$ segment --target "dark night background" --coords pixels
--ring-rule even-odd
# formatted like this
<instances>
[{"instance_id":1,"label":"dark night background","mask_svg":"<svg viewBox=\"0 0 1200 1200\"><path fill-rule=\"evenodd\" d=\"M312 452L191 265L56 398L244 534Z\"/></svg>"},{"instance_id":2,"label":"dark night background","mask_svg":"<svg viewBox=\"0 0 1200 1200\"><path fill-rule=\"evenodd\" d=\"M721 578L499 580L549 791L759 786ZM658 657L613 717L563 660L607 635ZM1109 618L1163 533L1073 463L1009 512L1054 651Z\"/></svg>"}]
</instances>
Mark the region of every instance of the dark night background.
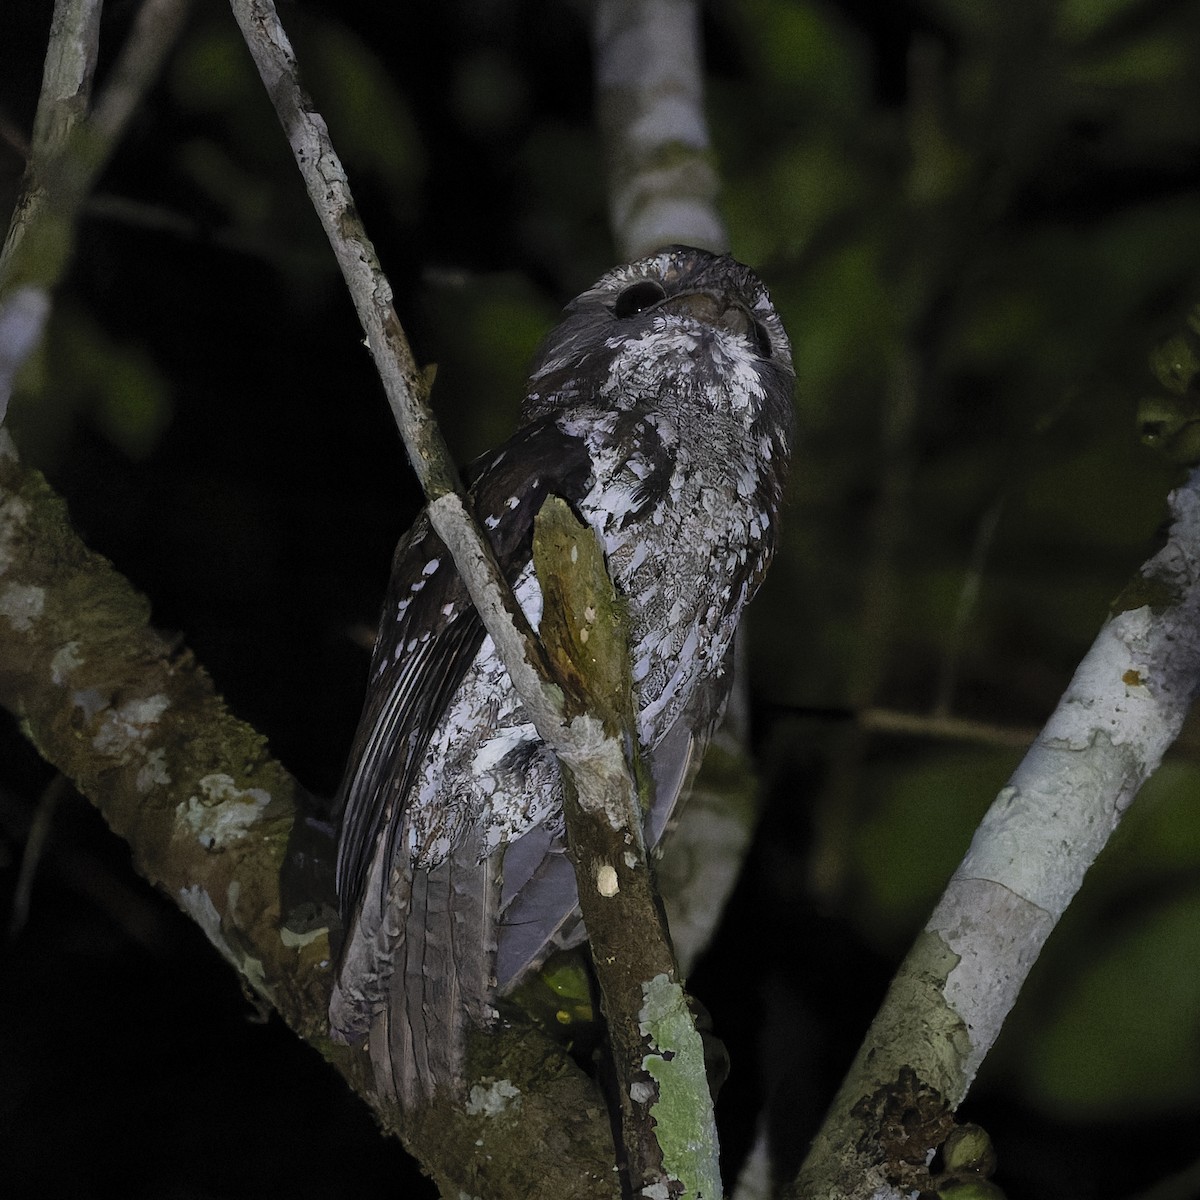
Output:
<instances>
[{"instance_id":1,"label":"dark night background","mask_svg":"<svg viewBox=\"0 0 1200 1200\"><path fill-rule=\"evenodd\" d=\"M950 710L1002 729L1036 727L1050 711L1123 581L1150 552L1176 470L1137 444L1136 400L1155 389L1146 357L1200 299L1200 9L1168 0L875 4L734 0L705 10L710 114L734 248L770 285L796 345L800 439L784 549L750 621L753 736L764 784L760 833L716 945L691 979L735 1061L717 1110L728 1169L737 1170L768 1092L794 1149L809 1137L891 974L1020 752L991 746L855 734L845 712L871 704L927 713L951 677ZM180 633L239 715L265 733L275 754L317 795L333 793L357 716L367 660L359 632L373 624L392 547L420 502L348 300L228 8L200 2L164 76L99 185L45 345L12 404L13 436L68 501L79 533L151 598L157 626ZM25 924L3 944L0 1001L0 1141L9 1196L243 1197L434 1192L317 1055L254 1006L198 930L130 871L127 852L84 801L62 787ZM310 89L341 153L419 360L440 365L434 399L452 447L464 462L511 430L528 355L563 303L611 263L600 147L593 129L583 6L452 0L443 4L295 3L281 7ZM998 1181L1012 1197L1131 1198L1196 1161L1200 1126L1200 819L1195 736L1187 733L1095 869L1039 966L961 1114L988 1127L1001 1155ZM42 0L0 5L0 214L13 203L37 95L51 5ZM56 779L6 714L0 722L0 882L7 907L35 807ZM999 511L974 609L955 633L961 589L988 514ZM115 0L105 7L99 81L136 8ZM1154 1200L1200 1195L1183 1182Z\"/></svg>"}]
</instances>

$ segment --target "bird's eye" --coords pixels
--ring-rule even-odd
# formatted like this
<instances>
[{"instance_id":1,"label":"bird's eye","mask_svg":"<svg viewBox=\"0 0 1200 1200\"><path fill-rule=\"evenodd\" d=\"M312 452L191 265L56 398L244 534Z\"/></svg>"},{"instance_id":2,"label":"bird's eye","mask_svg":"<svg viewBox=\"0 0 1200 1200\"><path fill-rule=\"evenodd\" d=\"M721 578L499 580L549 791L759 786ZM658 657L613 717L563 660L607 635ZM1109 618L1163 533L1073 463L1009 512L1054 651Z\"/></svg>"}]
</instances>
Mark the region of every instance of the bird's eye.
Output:
<instances>
[{"instance_id":1,"label":"bird's eye","mask_svg":"<svg viewBox=\"0 0 1200 1200\"><path fill-rule=\"evenodd\" d=\"M769 334L763 325L757 321L753 321L750 335L760 356L765 359L771 358L773 347Z\"/></svg>"},{"instance_id":2,"label":"bird's eye","mask_svg":"<svg viewBox=\"0 0 1200 1200\"><path fill-rule=\"evenodd\" d=\"M624 289L617 297L612 311L618 319L632 316L656 304L665 298L665 291L658 283L648 280L643 280Z\"/></svg>"}]
</instances>

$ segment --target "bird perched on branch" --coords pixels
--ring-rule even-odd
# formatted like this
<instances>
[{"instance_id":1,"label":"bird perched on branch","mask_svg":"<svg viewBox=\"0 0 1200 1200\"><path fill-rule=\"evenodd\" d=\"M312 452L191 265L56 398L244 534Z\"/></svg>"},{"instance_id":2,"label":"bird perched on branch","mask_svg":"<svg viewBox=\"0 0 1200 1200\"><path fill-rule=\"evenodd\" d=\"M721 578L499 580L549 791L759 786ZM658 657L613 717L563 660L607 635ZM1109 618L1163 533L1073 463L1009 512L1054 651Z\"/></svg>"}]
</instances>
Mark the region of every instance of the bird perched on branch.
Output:
<instances>
[{"instance_id":1,"label":"bird perched on branch","mask_svg":"<svg viewBox=\"0 0 1200 1200\"><path fill-rule=\"evenodd\" d=\"M471 502L528 619L537 628L543 597L530 559L534 519L548 495L563 497L599 537L614 584L627 605L637 735L656 786L645 838L656 845L722 710L729 684L727 657L742 612L763 578L773 550L792 433L794 376L787 336L765 289L753 271L728 257L674 246L609 272L571 303L536 355L516 435L476 465ZM575 881L565 846L560 768L529 720L447 550L423 514L398 544L372 661L367 696L342 788L337 880L346 938L331 1007L332 1031L346 1041L368 1035L379 1086L409 1105L461 1080L465 1029L495 1019L494 1002L559 947L582 940Z\"/></svg>"}]
</instances>

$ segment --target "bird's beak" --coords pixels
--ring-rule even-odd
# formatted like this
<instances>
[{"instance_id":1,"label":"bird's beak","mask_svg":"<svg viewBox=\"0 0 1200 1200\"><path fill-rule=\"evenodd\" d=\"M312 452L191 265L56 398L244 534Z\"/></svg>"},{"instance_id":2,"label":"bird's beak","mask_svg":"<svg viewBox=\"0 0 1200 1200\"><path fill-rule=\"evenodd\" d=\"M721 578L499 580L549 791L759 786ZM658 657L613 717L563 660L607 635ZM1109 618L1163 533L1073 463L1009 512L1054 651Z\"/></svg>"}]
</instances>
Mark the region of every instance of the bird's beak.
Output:
<instances>
[{"instance_id":1,"label":"bird's beak","mask_svg":"<svg viewBox=\"0 0 1200 1200\"><path fill-rule=\"evenodd\" d=\"M724 296L704 291L696 291L673 296L660 302L656 307L658 311L663 311L692 318L715 329L723 330L750 338L754 327L754 320L743 305Z\"/></svg>"}]
</instances>

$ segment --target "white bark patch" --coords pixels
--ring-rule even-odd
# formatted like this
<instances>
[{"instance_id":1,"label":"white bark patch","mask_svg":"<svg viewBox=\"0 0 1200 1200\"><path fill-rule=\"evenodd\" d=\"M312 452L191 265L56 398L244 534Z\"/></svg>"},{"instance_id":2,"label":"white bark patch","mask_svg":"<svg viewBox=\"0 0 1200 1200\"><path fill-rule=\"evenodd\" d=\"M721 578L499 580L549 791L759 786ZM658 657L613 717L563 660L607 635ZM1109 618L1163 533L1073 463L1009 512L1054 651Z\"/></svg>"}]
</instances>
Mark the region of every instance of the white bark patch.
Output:
<instances>
[{"instance_id":1,"label":"white bark patch","mask_svg":"<svg viewBox=\"0 0 1200 1200\"><path fill-rule=\"evenodd\" d=\"M170 705L170 699L165 695L160 693L149 697L130 700L118 707L108 709L93 740L93 747L100 753L126 763L135 757L146 753L144 742L154 732L160 718Z\"/></svg>"},{"instance_id":2,"label":"white bark patch","mask_svg":"<svg viewBox=\"0 0 1200 1200\"><path fill-rule=\"evenodd\" d=\"M30 511L29 504L14 495L0 502L0 576L4 573L15 557L14 543L18 534L27 522ZM4 456L5 445L11 453L9 456L15 458L15 453L6 433L0 428L0 453L0 457Z\"/></svg>"},{"instance_id":3,"label":"white bark patch","mask_svg":"<svg viewBox=\"0 0 1200 1200\"><path fill-rule=\"evenodd\" d=\"M45 596L44 589L31 585L11 583L0 593L0 617L5 617L16 632L27 632L41 615L44 609Z\"/></svg>"},{"instance_id":4,"label":"white bark patch","mask_svg":"<svg viewBox=\"0 0 1200 1200\"><path fill-rule=\"evenodd\" d=\"M519 1089L506 1078L485 1085L479 1084L472 1086L466 1108L466 1113L471 1116L496 1117L510 1110L519 1109L521 1104L521 1094Z\"/></svg>"},{"instance_id":5,"label":"white bark patch","mask_svg":"<svg viewBox=\"0 0 1200 1200\"><path fill-rule=\"evenodd\" d=\"M137 792L145 794L157 786L165 786L171 784L171 777L166 767L166 759L165 752L161 747L150 751L143 766L139 769L135 782Z\"/></svg>"},{"instance_id":6,"label":"white bark patch","mask_svg":"<svg viewBox=\"0 0 1200 1200\"><path fill-rule=\"evenodd\" d=\"M207 891L199 884L180 889L179 902L184 911L198 924L212 944L216 946L226 958L232 961L233 957L220 929L221 917Z\"/></svg>"},{"instance_id":7,"label":"white bark patch","mask_svg":"<svg viewBox=\"0 0 1200 1200\"><path fill-rule=\"evenodd\" d=\"M581 807L591 811L603 811L612 829L619 830L628 824L626 808L623 803L627 770L624 751L619 739L606 732L602 722L588 713L572 718L568 730L569 741L553 747L554 751L575 773Z\"/></svg>"},{"instance_id":8,"label":"white bark patch","mask_svg":"<svg viewBox=\"0 0 1200 1200\"><path fill-rule=\"evenodd\" d=\"M300 949L314 942L323 937L328 937L328 928L323 926L307 931L296 931L284 926L280 929L280 940L285 947L292 949Z\"/></svg>"},{"instance_id":9,"label":"white bark patch","mask_svg":"<svg viewBox=\"0 0 1200 1200\"><path fill-rule=\"evenodd\" d=\"M1041 740L1075 750L1085 750L1097 732L1106 734L1114 745L1129 744L1143 760L1162 751L1163 712L1153 689L1164 679L1153 660L1154 650L1147 642L1155 631L1155 619L1148 606L1121 613L1106 626L1079 667L1059 705L1044 729ZM1194 639L1194 632L1181 626L1178 634Z\"/></svg>"},{"instance_id":10,"label":"white bark patch","mask_svg":"<svg viewBox=\"0 0 1200 1200\"><path fill-rule=\"evenodd\" d=\"M255 990L269 999L271 994L266 982L262 960L238 952L225 936L221 926L222 918L207 890L199 884L179 889L178 898L179 905L200 927L213 945L221 954Z\"/></svg>"},{"instance_id":11,"label":"white bark patch","mask_svg":"<svg viewBox=\"0 0 1200 1200\"><path fill-rule=\"evenodd\" d=\"M198 782L202 796L191 796L177 807L177 818L193 832L202 846L208 850L220 850L245 836L270 802L270 794L262 789L238 789L232 777L217 772L204 777Z\"/></svg>"},{"instance_id":12,"label":"white bark patch","mask_svg":"<svg viewBox=\"0 0 1200 1200\"><path fill-rule=\"evenodd\" d=\"M614 868L609 864L605 863L600 866L596 873L596 885L598 893L605 898L611 898L618 894L619 888L618 876Z\"/></svg>"},{"instance_id":13,"label":"white bark patch","mask_svg":"<svg viewBox=\"0 0 1200 1200\"><path fill-rule=\"evenodd\" d=\"M51 679L56 686L64 686L68 678L84 661L79 651L81 643L77 641L71 641L64 644L54 655L51 660Z\"/></svg>"}]
</instances>

